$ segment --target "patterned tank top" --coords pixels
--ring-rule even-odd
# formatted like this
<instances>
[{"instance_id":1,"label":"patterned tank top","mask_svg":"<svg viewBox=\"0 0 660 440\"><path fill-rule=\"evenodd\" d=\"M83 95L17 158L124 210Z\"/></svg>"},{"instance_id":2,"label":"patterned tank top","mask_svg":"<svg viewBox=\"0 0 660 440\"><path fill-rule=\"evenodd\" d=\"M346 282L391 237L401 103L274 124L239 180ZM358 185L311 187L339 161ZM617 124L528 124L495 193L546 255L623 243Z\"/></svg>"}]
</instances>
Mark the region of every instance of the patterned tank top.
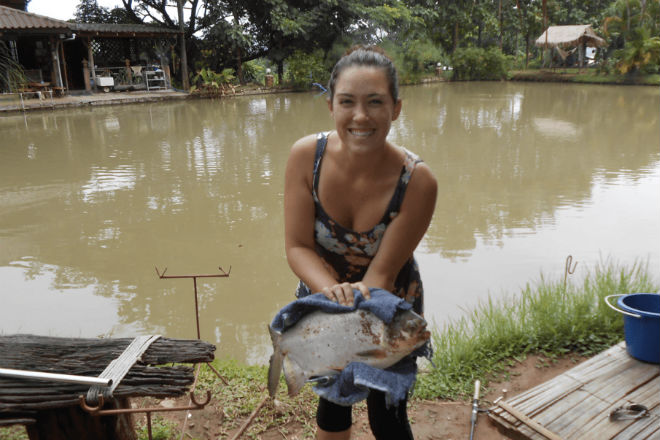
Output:
<instances>
[{"instance_id":1,"label":"patterned tank top","mask_svg":"<svg viewBox=\"0 0 660 440\"><path fill-rule=\"evenodd\" d=\"M326 146L328 133L318 134L313 173L313 198L315 206L315 249L332 276L340 282L356 282L361 281L378 249L382 238L389 224L399 213L408 183L416 165L421 162L420 158L404 148L405 158L399 180L385 213L377 225L367 232L357 232L344 227L332 219L323 209L318 196L319 175ZM423 313L423 289L419 269L415 260L412 256L404 265L395 279L395 288L393 293L413 304L413 310L419 313ZM295 295L300 298L313 292L300 280Z\"/></svg>"}]
</instances>

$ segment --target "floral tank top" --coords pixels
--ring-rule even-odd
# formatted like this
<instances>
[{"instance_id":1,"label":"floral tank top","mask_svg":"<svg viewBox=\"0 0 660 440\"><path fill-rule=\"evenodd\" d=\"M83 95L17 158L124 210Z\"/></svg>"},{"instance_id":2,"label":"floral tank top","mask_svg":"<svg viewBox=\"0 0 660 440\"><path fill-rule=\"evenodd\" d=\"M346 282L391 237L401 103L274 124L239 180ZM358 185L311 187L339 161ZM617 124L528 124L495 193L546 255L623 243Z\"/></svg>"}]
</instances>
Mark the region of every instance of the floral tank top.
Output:
<instances>
[{"instance_id":1,"label":"floral tank top","mask_svg":"<svg viewBox=\"0 0 660 440\"><path fill-rule=\"evenodd\" d=\"M367 232L357 232L344 227L332 219L324 210L317 195L321 165L327 142L328 133L319 133L317 142L313 173L313 198L315 206L315 248L329 272L340 282L358 282L363 278L371 261L375 255L385 231L392 219L396 217L402 204L408 183L416 165L422 160L413 153L404 149L405 158L399 180L385 213L377 225ZM412 256L404 265L395 280L394 294L413 304L413 310L423 314L423 289L419 269L415 260ZM300 280L295 295L300 298L313 292Z\"/></svg>"}]
</instances>

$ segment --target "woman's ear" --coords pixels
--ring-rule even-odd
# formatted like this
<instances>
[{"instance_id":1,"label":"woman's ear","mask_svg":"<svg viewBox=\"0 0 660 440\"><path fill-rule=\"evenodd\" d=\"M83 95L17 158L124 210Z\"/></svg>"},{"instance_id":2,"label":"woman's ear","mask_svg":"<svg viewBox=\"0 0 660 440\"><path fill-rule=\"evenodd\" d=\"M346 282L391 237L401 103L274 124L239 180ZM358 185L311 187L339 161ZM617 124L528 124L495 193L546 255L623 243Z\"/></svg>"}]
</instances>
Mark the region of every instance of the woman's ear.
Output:
<instances>
[{"instance_id":1,"label":"woman's ear","mask_svg":"<svg viewBox=\"0 0 660 440\"><path fill-rule=\"evenodd\" d=\"M328 98L326 101L328 106L328 108L331 114L332 117L333 115L333 107L332 100Z\"/></svg>"}]
</instances>

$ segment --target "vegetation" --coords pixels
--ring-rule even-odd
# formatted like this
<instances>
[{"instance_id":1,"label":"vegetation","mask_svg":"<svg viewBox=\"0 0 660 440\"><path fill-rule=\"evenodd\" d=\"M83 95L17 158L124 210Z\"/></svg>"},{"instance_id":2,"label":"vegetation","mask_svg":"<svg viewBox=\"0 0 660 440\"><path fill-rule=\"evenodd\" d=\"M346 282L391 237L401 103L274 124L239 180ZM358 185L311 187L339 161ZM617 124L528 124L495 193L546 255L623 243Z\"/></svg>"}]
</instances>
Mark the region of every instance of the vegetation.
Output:
<instances>
[{"instance_id":1,"label":"vegetation","mask_svg":"<svg viewBox=\"0 0 660 440\"><path fill-rule=\"evenodd\" d=\"M475 47L457 49L452 56L452 63L454 75L452 79L461 80L498 80L506 78L508 70L508 61L499 49L495 48L491 48L487 50Z\"/></svg>"},{"instance_id":2,"label":"vegetation","mask_svg":"<svg viewBox=\"0 0 660 440\"><path fill-rule=\"evenodd\" d=\"M577 3L571 0L517 0L513 2L485 0L466 1L458 0L392 0L385 3L374 0L321 0L313 2L298 0L183 0L187 19L184 25L191 73L206 68L217 73L232 68L238 82L264 81L256 66L272 68L279 84L306 87L327 77L329 70L346 48L357 43L378 44L384 47L396 62L404 83L416 82L435 73L434 65L458 64L456 79L493 79L505 77L508 68L520 70L538 65L543 53L533 43L547 25L590 24L598 34L606 38L608 46L597 50L598 74L625 76L628 83L631 78L657 73L660 65L660 2L656 0L594 0ZM161 0L122 0L121 7L110 9L98 6L97 0L81 0L76 17L80 22L145 23L178 28L176 8L164 8ZM492 71L480 63L489 63L496 68ZM173 65L172 72L182 71Z\"/></svg>"},{"instance_id":3,"label":"vegetation","mask_svg":"<svg viewBox=\"0 0 660 440\"><path fill-rule=\"evenodd\" d=\"M209 68L202 68L192 80L191 93L198 93L207 96L221 96L229 92L234 90L232 83L235 78L233 69L229 68L223 69L223 71L219 73L213 71Z\"/></svg>"},{"instance_id":4,"label":"vegetation","mask_svg":"<svg viewBox=\"0 0 660 440\"><path fill-rule=\"evenodd\" d=\"M552 358L570 353L591 356L623 340L623 318L607 306L603 300L607 295L637 292L656 292L659 286L649 279L648 268L638 265L628 268L609 263L601 265L585 278L580 286L560 281L550 281L543 278L534 286L528 285L516 299L509 298L499 301L490 300L474 309L468 316L449 324L440 332L435 332L433 336L434 354L433 358L434 368L419 376L415 392L416 397L427 399L436 398L455 399L470 396L475 379L479 379L484 383L502 373L508 365L530 353L540 352Z\"/></svg>"},{"instance_id":5,"label":"vegetation","mask_svg":"<svg viewBox=\"0 0 660 440\"><path fill-rule=\"evenodd\" d=\"M0 92L15 92L27 83L27 81L23 69L13 58L7 42L0 40Z\"/></svg>"}]
</instances>

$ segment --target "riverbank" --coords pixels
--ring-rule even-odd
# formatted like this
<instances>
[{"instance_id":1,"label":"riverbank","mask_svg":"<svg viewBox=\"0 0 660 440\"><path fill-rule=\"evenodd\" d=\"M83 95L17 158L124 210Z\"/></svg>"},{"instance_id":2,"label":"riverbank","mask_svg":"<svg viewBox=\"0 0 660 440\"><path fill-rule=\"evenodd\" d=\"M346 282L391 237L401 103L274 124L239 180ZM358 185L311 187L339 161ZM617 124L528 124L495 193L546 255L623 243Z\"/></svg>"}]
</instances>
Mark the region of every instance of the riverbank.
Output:
<instances>
[{"instance_id":1,"label":"riverbank","mask_svg":"<svg viewBox=\"0 0 660 440\"><path fill-rule=\"evenodd\" d=\"M21 96L17 93L9 94L0 94L0 114L28 111L51 110L66 108L90 108L102 106L168 101L174 100L220 98L220 96L203 96L176 90L157 90L152 92L140 91L128 91L86 94L80 92L58 97L43 94L39 95L32 93ZM289 92L293 90L286 88L270 88L251 85L235 87L235 91L223 96L241 96Z\"/></svg>"},{"instance_id":2,"label":"riverbank","mask_svg":"<svg viewBox=\"0 0 660 440\"><path fill-rule=\"evenodd\" d=\"M174 90L160 90L148 92L142 91L129 91L87 94L81 93L58 97L46 95L27 94L22 97L17 93L0 95L0 114L28 111L49 110L64 108L77 108L141 103L173 100L196 99L202 99L293 92L293 89L276 87L268 88L257 85L236 86L234 91L223 96L191 94L186 92ZM579 69L533 69L510 72L508 80L513 81L542 82L556 82L582 84L624 85L637 85L660 86L660 74L642 76L630 78L619 75L606 75L598 74L592 69ZM444 72L442 77L435 77L423 78L419 83L446 82L451 82L449 72Z\"/></svg>"},{"instance_id":3,"label":"riverbank","mask_svg":"<svg viewBox=\"0 0 660 440\"><path fill-rule=\"evenodd\" d=\"M512 397L545 382L621 341L624 337L622 317L607 306L604 299L607 295L636 292L657 292L659 287L645 265L623 267L607 261L589 273L580 284L569 280L546 280L542 277L537 283L528 285L516 298L483 304L468 313L467 317L451 323L433 334L434 366L424 362L421 367L414 393L409 406L409 414L415 438L422 440L468 438L470 426L471 397L475 379L479 379L484 387L480 407L487 408L500 396ZM189 432L193 438L231 438L266 397L264 386L267 366L241 366L230 360L219 360L214 364L230 385L225 384L209 371L201 370L199 390L211 390L215 404L190 416ZM268 440L313 438L316 398L308 386L295 398L289 398L282 383L276 401L266 400L247 430L245 437ZM368 424L365 405L361 402L354 409L354 440L373 440ZM502 433L484 414L477 426L476 438L495 440L514 438ZM175 422L182 416L169 415L159 423L167 431L176 432L179 427ZM166 405L183 404L174 400Z\"/></svg>"},{"instance_id":4,"label":"riverbank","mask_svg":"<svg viewBox=\"0 0 660 440\"><path fill-rule=\"evenodd\" d=\"M546 280L542 277L537 283L528 285L515 299L488 302L468 312L467 317L451 323L433 334L434 366L420 361L420 371L408 412L415 439L426 440L467 438L469 434L472 390L476 379L482 382L481 408L489 408L499 396L510 398L553 378L624 339L622 316L605 305L604 296L621 293L656 292L659 286L645 265L625 267L609 262L593 270L578 284L569 280ZM269 440L292 439L310 439L314 437L316 397L308 385L294 398L287 396L283 379L275 400L268 399L265 387L268 367L264 365L242 365L231 359L217 359L212 363L221 378L211 369L202 365L197 384L197 395L210 390L213 399L204 409L192 411L186 420L186 436L193 439L230 439L245 425L247 429L241 438ZM163 412L152 415L154 438L162 440L179 439L184 416L184 412ZM353 440L372 440L364 402L354 406ZM483 413L479 418L475 437L494 440L515 438L499 430ZM135 399L133 406L171 408L189 405L187 396L176 399ZM10 440L25 440L24 427L0 428L0 437ZM147 439L147 431L143 419L138 418L139 439Z\"/></svg>"},{"instance_id":5,"label":"riverbank","mask_svg":"<svg viewBox=\"0 0 660 440\"><path fill-rule=\"evenodd\" d=\"M660 86L660 74L646 75L642 75L631 77L609 74L599 74L592 68L581 69L573 68L558 68L554 69L532 69L517 71L509 71L509 81L555 82L585 84L620 85L635 85Z\"/></svg>"}]
</instances>

